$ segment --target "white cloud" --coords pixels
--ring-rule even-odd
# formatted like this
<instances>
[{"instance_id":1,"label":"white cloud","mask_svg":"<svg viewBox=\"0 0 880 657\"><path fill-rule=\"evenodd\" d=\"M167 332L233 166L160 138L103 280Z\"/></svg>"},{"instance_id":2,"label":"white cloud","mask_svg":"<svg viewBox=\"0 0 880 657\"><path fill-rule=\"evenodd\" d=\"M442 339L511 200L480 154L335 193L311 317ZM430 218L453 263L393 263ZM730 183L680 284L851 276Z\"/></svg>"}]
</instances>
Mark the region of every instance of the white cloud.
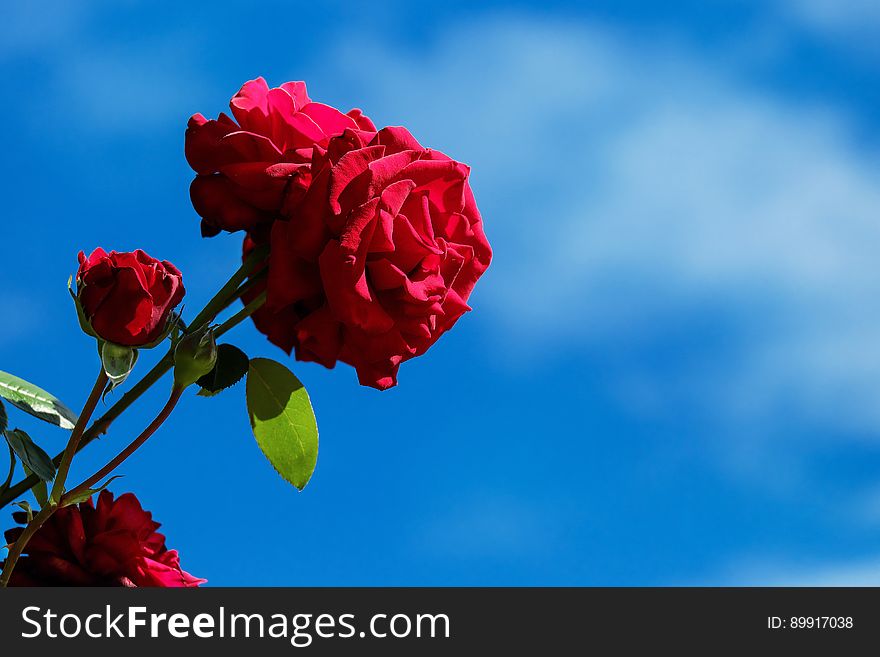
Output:
<instances>
[{"instance_id":1,"label":"white cloud","mask_svg":"<svg viewBox=\"0 0 880 657\"><path fill-rule=\"evenodd\" d=\"M880 586L880 559L869 559L819 563L811 562L796 564L786 561L756 563L752 565L736 567L730 573L719 578L712 578L706 585L739 586L765 586L834 587L873 587Z\"/></svg>"},{"instance_id":2,"label":"white cloud","mask_svg":"<svg viewBox=\"0 0 880 657\"><path fill-rule=\"evenodd\" d=\"M840 36L848 34L857 33L867 36L874 36L880 23L880 4L874 0L786 0L782 3L787 9L791 16L808 28Z\"/></svg>"},{"instance_id":3,"label":"white cloud","mask_svg":"<svg viewBox=\"0 0 880 657\"><path fill-rule=\"evenodd\" d=\"M474 183L496 253L495 266L474 302L481 307L493 306L519 354L546 353L551 342L560 350L658 338L658 330L712 309L729 313L736 363L720 362L719 383L707 385L705 371L692 379L684 367L654 384L661 389L682 391L742 419L794 406L805 416L880 428L880 272L875 249L880 242L880 181L875 154L862 152L853 140L845 109L812 106L748 88L720 67L674 45L617 35L601 27L512 20L468 26L439 36L427 56L356 41L344 61L357 54L360 70L382 71L363 88L364 103L383 123L408 123L422 140L474 165Z\"/></svg>"}]
</instances>

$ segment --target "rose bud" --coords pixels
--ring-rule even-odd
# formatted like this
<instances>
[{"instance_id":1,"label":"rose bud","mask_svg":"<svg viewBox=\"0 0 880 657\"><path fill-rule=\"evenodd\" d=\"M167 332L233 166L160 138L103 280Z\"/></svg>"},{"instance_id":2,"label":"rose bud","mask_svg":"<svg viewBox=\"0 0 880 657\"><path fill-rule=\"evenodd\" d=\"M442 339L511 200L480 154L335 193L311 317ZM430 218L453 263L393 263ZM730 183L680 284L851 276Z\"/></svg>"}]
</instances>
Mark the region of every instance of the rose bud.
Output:
<instances>
[{"instance_id":1,"label":"rose bud","mask_svg":"<svg viewBox=\"0 0 880 657\"><path fill-rule=\"evenodd\" d=\"M130 492L115 498L106 490L100 493L95 507L91 499L76 505L59 508L31 538L26 549L27 554L19 559L9 581L9 586L113 586L136 587L196 587L206 582L182 570L177 550L167 550L164 536L156 531L160 526ZM21 526L5 532L5 540L9 543L15 542L24 530ZM12 516L22 524L26 521L26 513L16 513Z\"/></svg>"},{"instance_id":2,"label":"rose bud","mask_svg":"<svg viewBox=\"0 0 880 657\"><path fill-rule=\"evenodd\" d=\"M331 137L341 134L345 129L376 130L371 121L356 109L344 114L333 107L312 101L308 96L304 82L288 82L270 90L264 78L260 77L244 84L229 104L234 119L223 113L214 121L197 113L189 121L185 139L185 157L197 175L190 186L191 199L195 210L202 218L202 236L213 236L224 230L231 232L241 230L252 231L275 220L285 209L299 200L307 188L311 177L309 166L314 146L325 147Z\"/></svg>"},{"instance_id":3,"label":"rose bud","mask_svg":"<svg viewBox=\"0 0 880 657\"><path fill-rule=\"evenodd\" d=\"M313 181L306 195L291 213L289 221L276 221L271 228L266 305L253 315L256 326L275 344L296 354L297 360L314 361L332 368L338 360L355 366L361 384L383 389L395 386L399 364L423 353L470 308L467 302L477 281L489 265L492 254L469 183L469 168L437 151L422 147L405 128L385 128L377 133L351 129L330 141L325 152L316 152L312 166ZM253 248L255 235L246 241L245 250Z\"/></svg>"},{"instance_id":4,"label":"rose bud","mask_svg":"<svg viewBox=\"0 0 880 657\"><path fill-rule=\"evenodd\" d=\"M84 329L105 341L119 345L134 347L152 346L166 335L170 327L169 320L174 309L184 297L185 292L180 271L169 262L155 260L140 249L130 253L107 252L97 247L88 258L80 251L75 296L84 324Z\"/></svg>"},{"instance_id":5,"label":"rose bud","mask_svg":"<svg viewBox=\"0 0 880 657\"><path fill-rule=\"evenodd\" d=\"M217 346L212 328L206 326L182 338L175 347L174 356L174 380L176 388L185 388L196 382L202 377L212 371L217 361Z\"/></svg>"}]
</instances>

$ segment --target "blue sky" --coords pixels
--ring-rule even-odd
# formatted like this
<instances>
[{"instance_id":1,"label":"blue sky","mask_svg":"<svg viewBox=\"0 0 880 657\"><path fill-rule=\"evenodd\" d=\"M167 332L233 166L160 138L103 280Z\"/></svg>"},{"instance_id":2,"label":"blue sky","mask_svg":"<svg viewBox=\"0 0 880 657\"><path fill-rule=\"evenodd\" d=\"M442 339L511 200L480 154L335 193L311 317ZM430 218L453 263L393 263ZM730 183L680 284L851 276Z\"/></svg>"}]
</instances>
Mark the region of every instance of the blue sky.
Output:
<instances>
[{"instance_id":1,"label":"blue sky","mask_svg":"<svg viewBox=\"0 0 880 657\"><path fill-rule=\"evenodd\" d=\"M399 388L383 393L359 387L352 369L289 363L311 392L322 434L318 469L306 492L297 493L275 475L251 437L241 387L209 401L190 394L168 424L125 466L116 491L134 490L154 513L188 570L216 585L880 584L880 265L880 47L880 5L868 0L693 1L661 3L605 0L597 2L373 3L368 16L360 3L18 3L0 25L0 77L4 85L4 265L0 274L0 367L50 387L73 407L83 402L95 374L94 346L79 333L65 287L79 249L141 247L184 271L190 310L199 307L236 265L239 238L201 239L187 193L191 175L182 154L184 123L194 111L214 116L246 79L307 80L312 98L343 108L360 107L379 124L406 124L421 141L473 166L472 183L497 257L472 298L473 310L425 356L402 366ZM91 472L133 435L164 400L157 390L85 454L75 473ZM249 355L287 359L248 325L232 336ZM62 447L65 433L15 416L52 453Z\"/></svg>"}]
</instances>

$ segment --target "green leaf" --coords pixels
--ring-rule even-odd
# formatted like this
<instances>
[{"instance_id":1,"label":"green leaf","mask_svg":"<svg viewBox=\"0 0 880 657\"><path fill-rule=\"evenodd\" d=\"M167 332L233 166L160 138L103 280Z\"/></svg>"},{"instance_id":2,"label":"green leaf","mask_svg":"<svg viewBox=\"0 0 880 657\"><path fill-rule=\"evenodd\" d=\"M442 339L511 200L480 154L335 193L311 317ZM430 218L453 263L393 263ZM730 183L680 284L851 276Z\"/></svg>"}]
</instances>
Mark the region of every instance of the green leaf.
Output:
<instances>
[{"instance_id":1,"label":"green leaf","mask_svg":"<svg viewBox=\"0 0 880 657\"><path fill-rule=\"evenodd\" d=\"M4 432L7 441L22 463L42 480L47 481L53 479L56 472L56 468L50 456L33 441L27 433L19 429L15 429Z\"/></svg>"},{"instance_id":2,"label":"green leaf","mask_svg":"<svg viewBox=\"0 0 880 657\"><path fill-rule=\"evenodd\" d=\"M199 396L210 397L238 383L248 372L249 362L247 355L236 347L230 344L220 344L217 348L217 361L212 371L200 378L196 383L202 389L198 392Z\"/></svg>"},{"instance_id":3,"label":"green leaf","mask_svg":"<svg viewBox=\"0 0 880 657\"><path fill-rule=\"evenodd\" d=\"M104 396L125 381L132 371L138 359L138 350L127 346L123 346L108 342L102 342L100 346L100 354L103 368L109 380Z\"/></svg>"},{"instance_id":4,"label":"green leaf","mask_svg":"<svg viewBox=\"0 0 880 657\"><path fill-rule=\"evenodd\" d=\"M6 372L0 371L0 395L18 408L32 415L65 429L72 429L78 418L76 414L51 394L32 384Z\"/></svg>"},{"instance_id":5,"label":"green leaf","mask_svg":"<svg viewBox=\"0 0 880 657\"><path fill-rule=\"evenodd\" d=\"M0 433L6 430L8 426L8 417L5 408L4 404L0 401Z\"/></svg>"},{"instance_id":6,"label":"green leaf","mask_svg":"<svg viewBox=\"0 0 880 657\"><path fill-rule=\"evenodd\" d=\"M39 479L41 480L30 489L41 508L45 506L48 500L48 491L46 481ZM34 474L27 465L22 465L26 475L27 476Z\"/></svg>"},{"instance_id":7,"label":"green leaf","mask_svg":"<svg viewBox=\"0 0 880 657\"><path fill-rule=\"evenodd\" d=\"M315 417L307 392L296 376L280 363L264 358L257 358L250 361L246 386L247 406L254 435L260 448L278 473L300 490L306 486L316 466L318 450L318 431Z\"/></svg>"},{"instance_id":8,"label":"green leaf","mask_svg":"<svg viewBox=\"0 0 880 657\"><path fill-rule=\"evenodd\" d=\"M99 493L103 490L108 487L111 482L118 478L120 478L125 475L116 475L111 477L103 484L97 488L93 489L87 489L70 498L65 500L64 506L68 506L86 501L95 494Z\"/></svg>"}]
</instances>

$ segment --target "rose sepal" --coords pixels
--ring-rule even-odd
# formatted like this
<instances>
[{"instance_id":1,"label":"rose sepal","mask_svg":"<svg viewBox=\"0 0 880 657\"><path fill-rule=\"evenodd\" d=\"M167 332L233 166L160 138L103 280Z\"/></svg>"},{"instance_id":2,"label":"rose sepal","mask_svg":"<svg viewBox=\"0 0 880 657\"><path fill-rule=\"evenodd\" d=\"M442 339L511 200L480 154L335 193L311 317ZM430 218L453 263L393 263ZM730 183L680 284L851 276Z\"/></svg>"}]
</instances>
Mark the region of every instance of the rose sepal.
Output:
<instances>
[{"instance_id":1,"label":"rose sepal","mask_svg":"<svg viewBox=\"0 0 880 657\"><path fill-rule=\"evenodd\" d=\"M154 348L163 342L176 331L181 327L181 313L173 311L170 314L165 327L159 337L152 341L138 347L140 349L150 349Z\"/></svg>"},{"instance_id":2,"label":"rose sepal","mask_svg":"<svg viewBox=\"0 0 880 657\"><path fill-rule=\"evenodd\" d=\"M115 480L124 476L125 475L115 475L109 478L108 478L106 482L96 488L89 488L69 498L62 498L63 502L59 506L62 508L82 503L90 499L93 495L98 494L105 489Z\"/></svg>"},{"instance_id":3,"label":"rose sepal","mask_svg":"<svg viewBox=\"0 0 880 657\"><path fill-rule=\"evenodd\" d=\"M88 335L99 340L101 340L92 327L87 317L77 294L73 289L73 276L71 275L68 281L68 291L75 305L81 330Z\"/></svg>"}]
</instances>

